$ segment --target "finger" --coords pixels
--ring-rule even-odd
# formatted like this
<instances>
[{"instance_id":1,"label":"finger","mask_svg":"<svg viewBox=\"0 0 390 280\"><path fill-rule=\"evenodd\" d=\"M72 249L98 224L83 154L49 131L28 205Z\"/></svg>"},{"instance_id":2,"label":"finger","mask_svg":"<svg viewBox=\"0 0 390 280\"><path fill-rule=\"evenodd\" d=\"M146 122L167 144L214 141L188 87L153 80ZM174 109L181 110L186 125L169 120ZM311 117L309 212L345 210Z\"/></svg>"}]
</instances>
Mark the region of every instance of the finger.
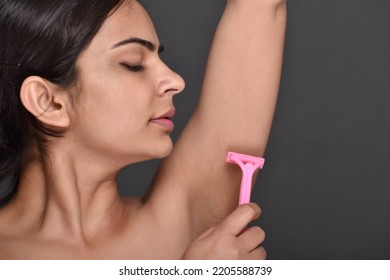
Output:
<instances>
[{"instance_id":1,"label":"finger","mask_svg":"<svg viewBox=\"0 0 390 280\"><path fill-rule=\"evenodd\" d=\"M254 226L256 227L251 227L246 231L238 237L238 239L240 243L245 250L249 252L257 248L264 241L265 237L265 233L260 227Z\"/></svg>"},{"instance_id":2,"label":"finger","mask_svg":"<svg viewBox=\"0 0 390 280\"><path fill-rule=\"evenodd\" d=\"M222 221L219 227L222 230L227 232L232 235L236 236L239 235L245 226L252 221L258 218L260 215L261 210L260 210L259 206L253 203L241 205Z\"/></svg>"},{"instance_id":3,"label":"finger","mask_svg":"<svg viewBox=\"0 0 390 280\"><path fill-rule=\"evenodd\" d=\"M267 256L267 254L264 248L263 247L259 247L252 251L251 251L249 255L250 259L255 260L265 260Z\"/></svg>"}]
</instances>

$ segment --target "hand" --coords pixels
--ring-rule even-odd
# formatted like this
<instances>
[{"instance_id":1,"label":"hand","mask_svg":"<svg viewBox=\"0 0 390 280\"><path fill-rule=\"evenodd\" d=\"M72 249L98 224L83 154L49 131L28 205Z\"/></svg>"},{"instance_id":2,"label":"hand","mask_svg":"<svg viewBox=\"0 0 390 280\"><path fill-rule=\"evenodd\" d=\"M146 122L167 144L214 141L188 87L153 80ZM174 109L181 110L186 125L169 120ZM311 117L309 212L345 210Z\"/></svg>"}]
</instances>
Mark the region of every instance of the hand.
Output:
<instances>
[{"instance_id":1,"label":"hand","mask_svg":"<svg viewBox=\"0 0 390 280\"><path fill-rule=\"evenodd\" d=\"M210 228L191 244L183 256L183 259L235 259L243 259L247 260L251 259L256 260L266 258L266 251L259 245L264 241L265 235L264 231L259 227L255 226L249 228L244 231L246 225L260 216L260 209L255 203L248 203L240 206L220 223L214 227Z\"/></svg>"}]
</instances>

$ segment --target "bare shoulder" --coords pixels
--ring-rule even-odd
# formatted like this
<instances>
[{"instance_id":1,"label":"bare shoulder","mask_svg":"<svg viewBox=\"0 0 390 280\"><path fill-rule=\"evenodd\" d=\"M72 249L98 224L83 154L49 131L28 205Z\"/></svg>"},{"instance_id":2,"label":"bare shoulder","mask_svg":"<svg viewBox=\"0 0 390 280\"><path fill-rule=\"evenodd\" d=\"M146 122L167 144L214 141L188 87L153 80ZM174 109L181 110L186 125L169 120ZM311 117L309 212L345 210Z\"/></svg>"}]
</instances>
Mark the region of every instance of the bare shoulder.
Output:
<instances>
[{"instance_id":1,"label":"bare shoulder","mask_svg":"<svg viewBox=\"0 0 390 280\"><path fill-rule=\"evenodd\" d=\"M0 259L3 260L15 259L18 257L16 257L18 253L20 244L18 241L18 236L14 234L13 228L11 224L1 215L1 210L0 213Z\"/></svg>"},{"instance_id":2,"label":"bare shoulder","mask_svg":"<svg viewBox=\"0 0 390 280\"><path fill-rule=\"evenodd\" d=\"M12 237L5 234L0 233L0 260L10 260L21 259L19 255L22 253L21 243L19 242L18 242L17 238Z\"/></svg>"},{"instance_id":3,"label":"bare shoulder","mask_svg":"<svg viewBox=\"0 0 390 280\"><path fill-rule=\"evenodd\" d=\"M0 259L5 260L18 259L18 255L24 250L20 249L23 247L21 240L21 232L18 232L16 224L17 225L16 221L12 221L12 216L9 212L7 208L2 208L0 211Z\"/></svg>"}]
</instances>

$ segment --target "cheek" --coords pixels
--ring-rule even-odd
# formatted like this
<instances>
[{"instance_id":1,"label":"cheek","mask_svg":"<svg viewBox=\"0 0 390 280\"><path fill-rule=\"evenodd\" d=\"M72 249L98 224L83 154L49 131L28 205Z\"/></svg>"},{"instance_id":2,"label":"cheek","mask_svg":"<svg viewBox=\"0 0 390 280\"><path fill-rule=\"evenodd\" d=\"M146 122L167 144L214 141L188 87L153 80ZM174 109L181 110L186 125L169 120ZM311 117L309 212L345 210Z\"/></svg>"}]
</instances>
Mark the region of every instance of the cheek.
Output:
<instances>
[{"instance_id":1,"label":"cheek","mask_svg":"<svg viewBox=\"0 0 390 280\"><path fill-rule=\"evenodd\" d=\"M113 75L102 78L93 79L83 88L85 89L83 94L85 97L84 103L88 109L97 115L102 114L109 120L116 121L121 121L130 118L142 118L147 114L152 104L152 97L147 88L147 83L140 78L135 77L135 78L128 75Z\"/></svg>"},{"instance_id":2,"label":"cheek","mask_svg":"<svg viewBox=\"0 0 390 280\"><path fill-rule=\"evenodd\" d=\"M128 96L120 98L116 95L109 98L98 98L86 106L86 110L83 112L86 124L86 126L93 127L97 130L109 135L114 138L117 138L121 136L126 137L133 136L141 130L148 122L148 112L146 104Z\"/></svg>"},{"instance_id":3,"label":"cheek","mask_svg":"<svg viewBox=\"0 0 390 280\"><path fill-rule=\"evenodd\" d=\"M132 146L138 145L137 142L141 142L148 137L148 122L153 114L151 111L152 101L144 91L140 87L129 90L128 87L120 87L108 84L99 86L95 86L84 89L83 96L80 101L81 108L79 116L78 134L91 145L98 144L108 147L119 143L128 143Z\"/></svg>"}]
</instances>

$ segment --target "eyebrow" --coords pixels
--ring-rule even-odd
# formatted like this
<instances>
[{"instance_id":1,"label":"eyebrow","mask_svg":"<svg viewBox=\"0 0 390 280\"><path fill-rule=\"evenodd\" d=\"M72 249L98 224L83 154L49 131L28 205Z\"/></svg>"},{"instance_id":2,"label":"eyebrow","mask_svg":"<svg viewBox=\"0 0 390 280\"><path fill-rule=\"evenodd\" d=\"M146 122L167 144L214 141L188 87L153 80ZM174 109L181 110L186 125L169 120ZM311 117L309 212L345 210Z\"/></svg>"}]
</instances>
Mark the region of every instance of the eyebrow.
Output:
<instances>
[{"instance_id":1,"label":"eyebrow","mask_svg":"<svg viewBox=\"0 0 390 280\"><path fill-rule=\"evenodd\" d=\"M157 45L147 40L140 38L135 37L131 37L131 38L126 39L117 43L114 45L113 45L111 49L113 49L126 45L134 43L142 45L144 47L150 51L153 52L157 49L158 51L158 53L160 53L164 51L165 47L162 45L157 46Z\"/></svg>"}]
</instances>

